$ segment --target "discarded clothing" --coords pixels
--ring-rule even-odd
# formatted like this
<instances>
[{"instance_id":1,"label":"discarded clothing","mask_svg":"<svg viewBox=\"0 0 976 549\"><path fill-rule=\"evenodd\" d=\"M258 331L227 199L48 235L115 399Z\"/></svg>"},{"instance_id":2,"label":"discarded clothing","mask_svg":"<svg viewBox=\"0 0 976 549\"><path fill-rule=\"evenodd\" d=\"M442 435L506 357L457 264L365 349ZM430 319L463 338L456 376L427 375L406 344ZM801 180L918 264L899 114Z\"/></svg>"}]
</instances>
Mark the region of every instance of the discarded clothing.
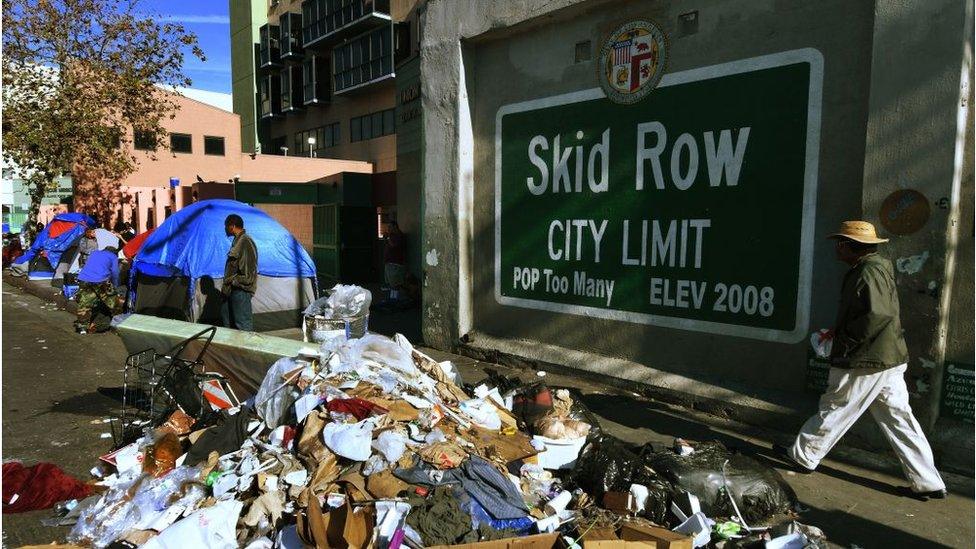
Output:
<instances>
[{"instance_id":1,"label":"discarded clothing","mask_svg":"<svg viewBox=\"0 0 976 549\"><path fill-rule=\"evenodd\" d=\"M408 469L396 469L394 475L408 483L430 486L442 486L448 484L460 484L494 519L515 519L524 517L529 513L521 494L512 482L485 460L473 454L461 467L439 471L424 462Z\"/></svg>"},{"instance_id":2,"label":"discarded clothing","mask_svg":"<svg viewBox=\"0 0 976 549\"><path fill-rule=\"evenodd\" d=\"M191 447L186 457L185 464L191 466L207 461L210 452L215 451L221 455L238 450L247 438L247 426L253 416L248 409L241 409L238 413L232 416L225 412L221 413L222 423L207 430L200 437Z\"/></svg>"},{"instance_id":3,"label":"discarded clothing","mask_svg":"<svg viewBox=\"0 0 976 549\"><path fill-rule=\"evenodd\" d=\"M337 412L348 413L352 415L358 420L362 420L374 414L382 414L387 412L387 410L371 402L356 397L347 399L335 399L327 403L326 407L329 412Z\"/></svg>"},{"instance_id":4,"label":"discarded clothing","mask_svg":"<svg viewBox=\"0 0 976 549\"><path fill-rule=\"evenodd\" d=\"M452 545L460 543L472 543L478 541L477 533L472 530L471 517L461 509L453 487L439 487L434 489L433 494L426 498L415 496L409 500L412 509L406 520L407 524L413 528L422 538L425 546L444 545Z\"/></svg>"},{"instance_id":5,"label":"discarded clothing","mask_svg":"<svg viewBox=\"0 0 976 549\"><path fill-rule=\"evenodd\" d=\"M67 474L56 465L49 463L39 463L27 468L20 462L3 463L2 475L3 513L17 513L50 508L57 502L74 499L84 499L92 493L92 488Z\"/></svg>"}]
</instances>

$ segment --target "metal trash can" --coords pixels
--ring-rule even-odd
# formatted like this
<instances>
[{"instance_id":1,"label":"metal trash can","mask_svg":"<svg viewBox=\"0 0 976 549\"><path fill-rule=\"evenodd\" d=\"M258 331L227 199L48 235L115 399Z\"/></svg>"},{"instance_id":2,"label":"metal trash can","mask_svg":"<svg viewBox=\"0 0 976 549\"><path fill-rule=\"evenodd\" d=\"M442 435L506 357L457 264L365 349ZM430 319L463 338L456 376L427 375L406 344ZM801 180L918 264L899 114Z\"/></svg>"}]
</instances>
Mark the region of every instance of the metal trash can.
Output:
<instances>
[{"instance_id":1,"label":"metal trash can","mask_svg":"<svg viewBox=\"0 0 976 549\"><path fill-rule=\"evenodd\" d=\"M314 342L318 343L343 334L348 339L353 339L363 337L368 329L369 312L361 316L342 319L329 319L321 316L305 315L303 325L303 341L308 342Z\"/></svg>"}]
</instances>

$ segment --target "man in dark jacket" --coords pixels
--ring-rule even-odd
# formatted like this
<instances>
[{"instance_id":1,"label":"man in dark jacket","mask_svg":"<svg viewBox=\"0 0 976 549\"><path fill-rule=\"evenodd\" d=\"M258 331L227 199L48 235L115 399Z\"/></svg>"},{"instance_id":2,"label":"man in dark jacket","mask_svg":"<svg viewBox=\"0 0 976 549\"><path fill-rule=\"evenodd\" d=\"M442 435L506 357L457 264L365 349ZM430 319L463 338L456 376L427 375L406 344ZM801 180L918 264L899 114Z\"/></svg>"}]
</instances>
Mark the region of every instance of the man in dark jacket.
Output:
<instances>
[{"instance_id":1,"label":"man in dark jacket","mask_svg":"<svg viewBox=\"0 0 976 549\"><path fill-rule=\"evenodd\" d=\"M225 233L233 239L225 264L225 271L221 289L224 296L222 307L222 318L225 326L245 331L253 331L252 307L251 301L257 287L257 264L258 258L256 246L251 237L246 234L242 217L232 213L225 220Z\"/></svg>"},{"instance_id":2,"label":"man in dark jacket","mask_svg":"<svg viewBox=\"0 0 976 549\"><path fill-rule=\"evenodd\" d=\"M830 236L836 243L837 259L851 266L844 279L830 354L831 365L827 390L820 400L820 411L805 423L791 448L776 446L777 450L802 472L812 472L837 442L865 411L869 411L894 449L911 486L902 489L902 493L922 500L945 497L945 485L934 465L933 454L924 434L909 405L909 396L904 377L909 358L900 320L898 299L891 262L877 253L877 244L888 241L877 237L874 226L866 221L849 221L842 223L840 232Z\"/></svg>"}]
</instances>

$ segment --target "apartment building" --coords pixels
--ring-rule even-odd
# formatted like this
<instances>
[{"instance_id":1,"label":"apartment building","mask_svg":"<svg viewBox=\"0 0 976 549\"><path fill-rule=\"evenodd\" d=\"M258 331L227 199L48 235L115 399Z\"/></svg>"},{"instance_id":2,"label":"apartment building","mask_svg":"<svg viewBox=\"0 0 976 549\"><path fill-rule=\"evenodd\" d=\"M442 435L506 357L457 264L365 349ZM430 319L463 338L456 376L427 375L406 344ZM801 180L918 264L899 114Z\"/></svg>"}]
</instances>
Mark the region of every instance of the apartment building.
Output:
<instances>
[{"instance_id":1,"label":"apartment building","mask_svg":"<svg viewBox=\"0 0 976 549\"><path fill-rule=\"evenodd\" d=\"M408 237L412 270L419 278L420 220L420 163L408 160L408 173L401 173L398 166L400 124L417 125L418 120L397 119L403 91L396 75L402 67L419 79L417 57L419 46L418 22L426 3L421 0L231 0L230 4L233 93L234 112L240 117L242 153L369 162L375 171L370 178L330 179L336 188L370 187L349 192L322 193L277 187L276 196L262 186L240 185L242 199L260 205L264 199L288 216L301 215L334 221L335 226L313 226L314 240L336 242L336 250L359 247L363 232L375 235L374 241L364 245L371 250L355 259L332 256L339 252L319 247L313 255L335 279L344 279L342 263L363 262L368 254L373 268L354 268L358 281L378 280L382 261L383 236L393 220ZM342 220L341 196L357 196L355 218L361 221L350 225ZM414 132L409 148L419 151L419 132ZM338 197L339 202L319 203L318 196ZM347 235L356 240L357 246L342 242ZM363 216L359 208L365 208L373 214Z\"/></svg>"}]
</instances>

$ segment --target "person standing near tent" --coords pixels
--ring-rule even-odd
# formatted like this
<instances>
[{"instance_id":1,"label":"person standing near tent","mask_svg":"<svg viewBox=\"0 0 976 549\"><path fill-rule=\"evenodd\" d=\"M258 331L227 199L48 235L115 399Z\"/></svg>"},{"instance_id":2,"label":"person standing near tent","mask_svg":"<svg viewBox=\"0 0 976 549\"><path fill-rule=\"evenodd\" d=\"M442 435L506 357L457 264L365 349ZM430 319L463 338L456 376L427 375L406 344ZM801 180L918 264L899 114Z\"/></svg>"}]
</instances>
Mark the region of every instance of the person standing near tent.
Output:
<instances>
[{"instance_id":1,"label":"person standing near tent","mask_svg":"<svg viewBox=\"0 0 976 549\"><path fill-rule=\"evenodd\" d=\"M83 268L92 253L98 250L98 244L94 228L90 226L86 226L85 232L78 242L78 258L79 266Z\"/></svg>"},{"instance_id":2,"label":"person standing near tent","mask_svg":"<svg viewBox=\"0 0 976 549\"><path fill-rule=\"evenodd\" d=\"M837 259L851 266L843 280L839 307L830 354L831 365L827 390L820 400L820 410L804 424L791 448L775 445L773 449L803 473L812 472L837 442L865 411L869 411L892 446L911 485L900 489L901 494L923 500L946 498L945 485L935 466L932 450L909 404L909 395L904 378L909 357L900 320L899 302L891 262L877 253L878 244L888 241L877 237L874 225L864 221L845 221L834 238Z\"/></svg>"},{"instance_id":3,"label":"person standing near tent","mask_svg":"<svg viewBox=\"0 0 976 549\"><path fill-rule=\"evenodd\" d=\"M105 249L93 251L78 275L79 289L77 295L78 307L74 330L81 334L108 330L111 318L121 310L122 300L117 291L120 280L119 265L116 248L109 247ZM108 314L107 320L104 313Z\"/></svg>"},{"instance_id":4,"label":"person standing near tent","mask_svg":"<svg viewBox=\"0 0 976 549\"><path fill-rule=\"evenodd\" d=\"M236 214L230 214L225 219L225 235L234 237L226 261L222 289L224 297L222 308L223 323L227 327L245 331L253 331L252 307L251 302L257 287L257 266L258 256L255 243L246 233L242 218Z\"/></svg>"}]
</instances>

